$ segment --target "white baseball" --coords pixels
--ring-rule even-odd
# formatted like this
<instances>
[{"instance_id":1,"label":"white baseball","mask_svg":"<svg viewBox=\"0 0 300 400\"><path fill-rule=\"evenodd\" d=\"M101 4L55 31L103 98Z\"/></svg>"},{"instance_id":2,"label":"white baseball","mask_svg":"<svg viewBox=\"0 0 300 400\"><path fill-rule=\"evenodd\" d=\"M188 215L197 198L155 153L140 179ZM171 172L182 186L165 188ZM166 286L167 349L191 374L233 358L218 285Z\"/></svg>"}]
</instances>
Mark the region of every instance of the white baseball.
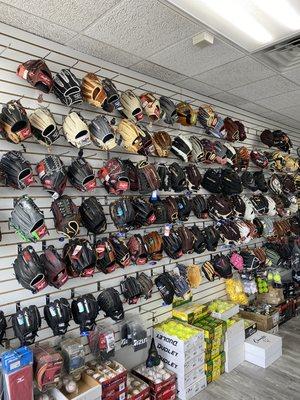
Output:
<instances>
[{"instance_id":1,"label":"white baseball","mask_svg":"<svg viewBox=\"0 0 300 400\"><path fill-rule=\"evenodd\" d=\"M77 385L75 381L69 381L66 385L65 387L67 392L70 393L74 393L77 389Z\"/></svg>"}]
</instances>

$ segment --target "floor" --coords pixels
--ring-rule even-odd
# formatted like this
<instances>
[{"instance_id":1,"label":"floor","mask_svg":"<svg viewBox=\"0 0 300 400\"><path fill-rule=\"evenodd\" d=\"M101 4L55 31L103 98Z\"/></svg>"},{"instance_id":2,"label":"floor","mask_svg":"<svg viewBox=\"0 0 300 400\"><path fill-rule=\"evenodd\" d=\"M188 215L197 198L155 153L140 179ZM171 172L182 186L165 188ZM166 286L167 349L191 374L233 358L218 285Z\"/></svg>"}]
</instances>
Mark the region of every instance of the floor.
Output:
<instances>
[{"instance_id":1,"label":"floor","mask_svg":"<svg viewBox=\"0 0 300 400\"><path fill-rule=\"evenodd\" d=\"M217 381L210 384L207 388L192 400L293 400L300 400L300 316L299 316L280 326L279 334L283 339L283 356L268 368L264 369L247 362L245 362L229 374L225 374Z\"/></svg>"}]
</instances>

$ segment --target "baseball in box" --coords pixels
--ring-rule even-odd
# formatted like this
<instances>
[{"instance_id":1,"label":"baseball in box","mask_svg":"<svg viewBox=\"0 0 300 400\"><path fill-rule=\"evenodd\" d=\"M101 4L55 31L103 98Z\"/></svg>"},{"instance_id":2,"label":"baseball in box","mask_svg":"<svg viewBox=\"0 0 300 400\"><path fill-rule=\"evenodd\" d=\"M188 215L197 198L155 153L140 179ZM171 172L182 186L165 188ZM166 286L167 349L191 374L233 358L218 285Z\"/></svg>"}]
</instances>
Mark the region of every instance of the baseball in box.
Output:
<instances>
[{"instance_id":1,"label":"baseball in box","mask_svg":"<svg viewBox=\"0 0 300 400\"><path fill-rule=\"evenodd\" d=\"M208 314L208 310L206 305L196 304L191 304L189 303L172 309L172 317L181 321L189 324L193 324L196 321L204 317Z\"/></svg>"},{"instance_id":2,"label":"baseball in box","mask_svg":"<svg viewBox=\"0 0 300 400\"><path fill-rule=\"evenodd\" d=\"M232 302L218 299L213 301L208 304L208 311L211 312L211 316L215 318L220 319L225 321L230 318L237 314L239 311L239 306Z\"/></svg>"}]
</instances>

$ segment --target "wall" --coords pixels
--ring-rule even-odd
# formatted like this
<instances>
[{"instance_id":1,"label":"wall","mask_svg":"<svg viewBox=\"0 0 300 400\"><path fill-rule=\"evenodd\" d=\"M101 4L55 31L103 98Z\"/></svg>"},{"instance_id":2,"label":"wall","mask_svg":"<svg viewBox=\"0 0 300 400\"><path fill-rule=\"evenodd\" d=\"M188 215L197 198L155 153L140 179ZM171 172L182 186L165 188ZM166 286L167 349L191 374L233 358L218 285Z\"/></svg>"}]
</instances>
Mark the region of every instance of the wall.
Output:
<instances>
[{"instance_id":1,"label":"wall","mask_svg":"<svg viewBox=\"0 0 300 400\"><path fill-rule=\"evenodd\" d=\"M153 91L157 96L164 95L171 97L174 101L187 100L196 108L205 101L211 103L222 116L230 116L243 121L247 129L248 139L243 143L250 147L263 148L259 140L259 134L265 128L283 128L290 134L292 141L300 143L295 131L266 119L214 100L98 59L5 25L0 23L1 30L0 39L0 96L1 105L12 99L20 98L23 105L29 112L40 105L49 106L59 126L69 109L63 105L51 94L43 96L43 102L39 103L38 98L40 94L25 81L17 77L15 72L20 62L39 57L44 57L51 71L55 73L65 67L71 67L76 76L81 78L88 72L96 72L99 76L112 78L120 92L130 87L138 95L146 91ZM132 266L125 270L119 269L108 276L98 272L93 278L83 279L71 279L60 291L50 287L38 294L34 295L22 288L14 278L12 265L17 253L17 246L21 242L7 223L13 206L13 199L27 192L44 212L50 234L46 239L46 245L54 244L60 250L66 242L61 240L55 230L50 210L51 198L42 188L37 178L35 185L24 191L17 191L10 188L2 188L0 198L0 221L3 237L0 246L0 307L9 318L15 311L15 302L20 302L21 307L36 304L41 312L46 300L46 293L52 298L62 297L71 298L71 289L75 289L75 296L86 293L92 293L97 297L97 285L99 281L101 289L112 286L118 289L120 281L124 275L136 274L137 271L144 271L154 277L164 270L171 270L176 263L166 257L155 265ZM162 306L162 300L155 289L152 298L131 306L125 305L125 310L143 315L150 333L153 323L161 321L170 314L170 306ZM11 144L0 138L0 155L9 150L25 150L25 157L31 162L33 167L42 159L47 152L46 148L37 143L33 138L24 142L24 146ZM114 156L139 160L144 157L126 154L120 147L109 153L103 152L91 145L83 150L85 155L96 171L103 165L103 161ZM194 293L194 299L204 302L214 298L225 296L225 287L222 279L212 283L203 279L203 283ZM150 131L166 129L172 136L180 134L189 136L194 133L205 136L201 127L182 127L178 125L170 127L160 122L149 126ZM77 155L77 151L69 145L63 136L51 149L52 153L60 155L65 164L69 165L72 157ZM94 193L99 199L107 214L109 202L113 199L104 190L98 181L98 187ZM89 121L102 111L83 104L73 109L79 111ZM210 256L206 253L200 256L196 254L184 255L179 261L185 263L201 263ZM37 340L41 341L50 340L56 341L44 321ZM77 191L69 185L65 192L72 197L76 204L80 205L83 197L88 195ZM195 223L203 226L212 222L211 220L199 220L191 216L187 224L189 226ZM10 320L7 336L14 347L19 342L14 339ZM68 335L78 334L78 327L72 322ZM108 215L108 232L114 232L115 228ZM32 245L41 254L42 242ZM149 160L156 163L164 161L150 156ZM128 358L130 351L121 353L120 358ZM116 337L119 342L119 326L115 325ZM141 231L143 232L162 227L152 226ZM80 237L86 236L86 231L82 227ZM102 322L104 314L100 313L98 323ZM170 157L166 163L172 163L176 158ZM252 245L262 242L260 238L251 244ZM201 165L201 172L208 167ZM199 193L208 194L203 189ZM162 197L169 193L161 193ZM118 122L119 117L115 115Z\"/></svg>"}]
</instances>

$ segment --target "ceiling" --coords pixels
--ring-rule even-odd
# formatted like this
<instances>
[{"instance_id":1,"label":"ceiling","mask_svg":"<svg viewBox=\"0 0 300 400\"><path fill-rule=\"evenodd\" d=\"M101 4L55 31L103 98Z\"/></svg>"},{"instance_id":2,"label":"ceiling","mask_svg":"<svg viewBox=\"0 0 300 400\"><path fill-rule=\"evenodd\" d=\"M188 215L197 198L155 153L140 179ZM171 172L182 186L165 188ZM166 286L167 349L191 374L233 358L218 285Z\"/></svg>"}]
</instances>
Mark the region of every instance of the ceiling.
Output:
<instances>
[{"instance_id":1,"label":"ceiling","mask_svg":"<svg viewBox=\"0 0 300 400\"><path fill-rule=\"evenodd\" d=\"M5 0L0 3L0 21L63 44L75 49L145 74L199 93L300 129L300 66L281 73L265 65L245 50L218 35L213 45L202 49L192 45L192 36L208 29L202 24L171 6L164 0L65 0L63 3L59 0L41 2L37 0Z\"/></svg>"}]
</instances>

